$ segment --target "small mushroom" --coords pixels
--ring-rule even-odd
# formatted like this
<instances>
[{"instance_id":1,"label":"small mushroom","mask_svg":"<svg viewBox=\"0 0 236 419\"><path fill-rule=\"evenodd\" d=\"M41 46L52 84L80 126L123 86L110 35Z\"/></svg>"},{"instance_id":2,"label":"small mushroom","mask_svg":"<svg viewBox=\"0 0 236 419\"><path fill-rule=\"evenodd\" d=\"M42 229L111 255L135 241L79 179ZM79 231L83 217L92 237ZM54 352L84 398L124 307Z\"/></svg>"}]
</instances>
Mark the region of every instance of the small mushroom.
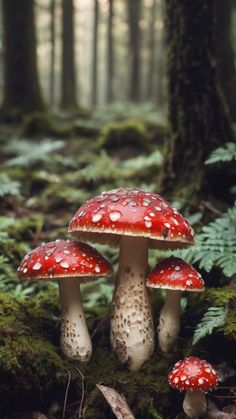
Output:
<instances>
[{"instance_id":1,"label":"small mushroom","mask_svg":"<svg viewBox=\"0 0 236 419\"><path fill-rule=\"evenodd\" d=\"M183 404L183 409L188 417L196 419L205 414L207 407L207 403L205 393L217 387L218 383L218 377L217 373L210 363L204 360L202 360L196 357L189 357L177 362L169 374L168 379L169 383L172 387L181 391L186 391L186 393Z\"/></svg>"},{"instance_id":2,"label":"small mushroom","mask_svg":"<svg viewBox=\"0 0 236 419\"><path fill-rule=\"evenodd\" d=\"M120 188L111 191L105 192L84 204L77 212L69 224L69 231L82 239L112 246L119 246L120 250L118 272L113 300L113 306L111 322L111 344L121 363L128 363L130 370L137 370L152 354L154 347L154 334L150 295L145 282L148 269L148 248L172 249L189 246L194 243L193 230L188 223L176 209L174 209L159 195L139 189Z\"/></svg>"},{"instance_id":3,"label":"small mushroom","mask_svg":"<svg viewBox=\"0 0 236 419\"><path fill-rule=\"evenodd\" d=\"M61 348L63 352L68 358L84 362L88 362L92 354L92 345L87 326L82 305L80 289L80 283L94 280L98 277L106 276L111 274L112 268L109 262L97 251L90 246L84 243L80 243L68 240L58 240L40 246L33 250L25 256L18 268L17 273L20 280L57 280L59 284L59 290L62 314L61 331Z\"/></svg>"},{"instance_id":4,"label":"small mushroom","mask_svg":"<svg viewBox=\"0 0 236 419\"><path fill-rule=\"evenodd\" d=\"M153 288L162 288L166 290L166 297L164 306L160 314L158 333L159 346L164 353L168 352L173 348L180 330L180 314L181 308L180 304L182 291L199 292L204 291L204 282L201 276L194 267L179 258L170 257L157 264L155 268L150 272L147 278L147 286Z\"/></svg>"}]
</instances>

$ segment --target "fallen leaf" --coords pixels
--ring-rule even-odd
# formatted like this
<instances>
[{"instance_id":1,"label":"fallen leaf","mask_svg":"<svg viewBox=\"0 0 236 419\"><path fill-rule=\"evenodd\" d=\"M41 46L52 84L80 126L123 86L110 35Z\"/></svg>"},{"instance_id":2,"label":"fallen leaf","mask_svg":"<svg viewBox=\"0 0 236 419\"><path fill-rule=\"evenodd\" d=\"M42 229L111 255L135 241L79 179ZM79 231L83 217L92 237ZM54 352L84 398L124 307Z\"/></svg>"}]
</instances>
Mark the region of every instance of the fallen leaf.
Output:
<instances>
[{"instance_id":1,"label":"fallen leaf","mask_svg":"<svg viewBox=\"0 0 236 419\"><path fill-rule=\"evenodd\" d=\"M110 406L117 419L135 419L130 409L127 404L125 397L112 388L105 386L101 385L97 385L98 388L102 393L106 400Z\"/></svg>"}]
</instances>

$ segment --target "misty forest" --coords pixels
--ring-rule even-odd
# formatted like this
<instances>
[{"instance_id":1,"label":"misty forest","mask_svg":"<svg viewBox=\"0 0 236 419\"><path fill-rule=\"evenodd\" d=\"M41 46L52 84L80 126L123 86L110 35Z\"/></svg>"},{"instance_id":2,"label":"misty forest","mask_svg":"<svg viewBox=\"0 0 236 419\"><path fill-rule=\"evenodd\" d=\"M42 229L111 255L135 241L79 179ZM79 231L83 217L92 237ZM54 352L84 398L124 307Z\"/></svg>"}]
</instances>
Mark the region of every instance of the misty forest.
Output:
<instances>
[{"instance_id":1,"label":"misty forest","mask_svg":"<svg viewBox=\"0 0 236 419\"><path fill-rule=\"evenodd\" d=\"M182 419L187 418L236 419L236 76L236 0L0 0L0 350L0 419Z\"/></svg>"}]
</instances>

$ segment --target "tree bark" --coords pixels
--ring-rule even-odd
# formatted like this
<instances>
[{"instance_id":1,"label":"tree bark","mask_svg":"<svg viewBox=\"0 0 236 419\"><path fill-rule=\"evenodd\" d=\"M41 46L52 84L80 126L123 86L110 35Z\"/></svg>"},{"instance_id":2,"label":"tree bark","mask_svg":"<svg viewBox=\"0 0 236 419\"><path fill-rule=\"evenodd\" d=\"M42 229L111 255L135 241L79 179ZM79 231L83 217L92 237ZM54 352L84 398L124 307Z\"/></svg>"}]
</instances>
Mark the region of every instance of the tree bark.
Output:
<instances>
[{"instance_id":1,"label":"tree bark","mask_svg":"<svg viewBox=\"0 0 236 419\"><path fill-rule=\"evenodd\" d=\"M92 62L92 84L91 101L93 106L96 106L97 102L97 67L98 61L97 63L98 49L98 35L99 15L99 4L98 0L94 0L94 15L93 36L93 41Z\"/></svg>"},{"instance_id":2,"label":"tree bark","mask_svg":"<svg viewBox=\"0 0 236 419\"><path fill-rule=\"evenodd\" d=\"M50 60L50 87L49 85L50 91L50 102L52 106L54 104L55 92L55 0L51 0L50 5L50 19L51 17L50 26L51 49Z\"/></svg>"},{"instance_id":3,"label":"tree bark","mask_svg":"<svg viewBox=\"0 0 236 419\"><path fill-rule=\"evenodd\" d=\"M75 62L74 45L74 7L73 0L62 0L62 90L61 107L66 110L72 110L77 108L77 104L76 91L77 87L76 78Z\"/></svg>"},{"instance_id":4,"label":"tree bark","mask_svg":"<svg viewBox=\"0 0 236 419\"><path fill-rule=\"evenodd\" d=\"M129 45L131 61L130 68L130 80L129 99L135 102L139 101L140 97L140 85L141 63L141 34L139 26L139 23L141 15L141 10L142 0L128 0L128 5L129 27L129 33L130 41Z\"/></svg>"},{"instance_id":5,"label":"tree bark","mask_svg":"<svg viewBox=\"0 0 236 419\"><path fill-rule=\"evenodd\" d=\"M204 163L210 152L231 138L231 126L226 107L222 97L217 78L216 61L216 49L215 34L216 30L215 7L215 0L201 0L197 1L181 0L166 0L166 23L168 54L167 66L169 102L169 120L171 132L168 150L168 177L173 179L177 175L177 182L186 181L187 174L189 184L192 180L196 181L196 171L204 170Z\"/></svg>"},{"instance_id":6,"label":"tree bark","mask_svg":"<svg viewBox=\"0 0 236 419\"><path fill-rule=\"evenodd\" d=\"M235 122L236 118L236 74L234 62L234 55L232 47L231 36L231 20L232 4L232 0L227 0L223 1L219 0L216 0L216 7L217 29L216 33L217 35L217 52L218 58L217 67L220 81L226 100L227 104L229 107L231 117Z\"/></svg>"},{"instance_id":7,"label":"tree bark","mask_svg":"<svg viewBox=\"0 0 236 419\"><path fill-rule=\"evenodd\" d=\"M34 111L42 111L45 107L41 95L38 77L36 59L36 41L33 0L26 0L22 2L18 2L13 0L3 0L2 4L3 8L3 22L4 44L4 86L2 110L2 116L5 118L21 117Z\"/></svg>"},{"instance_id":8,"label":"tree bark","mask_svg":"<svg viewBox=\"0 0 236 419\"><path fill-rule=\"evenodd\" d=\"M112 102L114 98L113 89L114 67L114 55L113 34L113 28L114 6L114 0L109 0L109 11L108 24L107 45L107 101L108 103Z\"/></svg>"}]
</instances>

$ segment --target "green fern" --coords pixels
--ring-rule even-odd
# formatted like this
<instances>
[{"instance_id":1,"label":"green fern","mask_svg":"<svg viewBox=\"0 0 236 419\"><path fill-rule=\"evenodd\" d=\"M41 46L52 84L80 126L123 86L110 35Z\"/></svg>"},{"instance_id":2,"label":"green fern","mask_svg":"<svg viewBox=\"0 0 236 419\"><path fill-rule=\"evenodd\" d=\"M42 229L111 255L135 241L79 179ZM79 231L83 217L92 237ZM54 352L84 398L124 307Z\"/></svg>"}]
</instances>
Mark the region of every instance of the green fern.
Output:
<instances>
[{"instance_id":1,"label":"green fern","mask_svg":"<svg viewBox=\"0 0 236 419\"><path fill-rule=\"evenodd\" d=\"M15 196L19 196L20 194L20 183L17 181L11 180L7 174L3 173L1 173L0 176L0 197L3 197L7 195Z\"/></svg>"},{"instance_id":2,"label":"green fern","mask_svg":"<svg viewBox=\"0 0 236 419\"><path fill-rule=\"evenodd\" d=\"M202 318L200 322L197 326L194 333L193 340L193 345L195 345L199 340L208 335L212 334L212 333L214 329L224 325L227 317L228 311L228 307L226 306L222 306L218 307L209 307L207 311Z\"/></svg>"},{"instance_id":3,"label":"green fern","mask_svg":"<svg viewBox=\"0 0 236 419\"><path fill-rule=\"evenodd\" d=\"M225 162L229 161L236 160L236 143L232 143L230 142L225 144L227 145L224 147L220 147L213 151L209 157L206 161L205 164L213 164L219 162Z\"/></svg>"},{"instance_id":4,"label":"green fern","mask_svg":"<svg viewBox=\"0 0 236 419\"><path fill-rule=\"evenodd\" d=\"M10 142L5 148L6 153L16 154L17 156L8 160L7 163L8 166L21 166L26 167L34 165L36 163L49 161L51 158L51 153L60 150L64 147L64 142L60 140L56 140L46 139L37 143L28 141L21 139L15 139L10 141Z\"/></svg>"},{"instance_id":5,"label":"green fern","mask_svg":"<svg viewBox=\"0 0 236 419\"><path fill-rule=\"evenodd\" d=\"M209 224L203 227L201 232L196 236L196 244L191 249L175 252L189 262L195 263L198 262L200 267L209 272L212 268L214 266L221 268L225 276L230 277L236 273L236 202L233 207L229 209L226 213Z\"/></svg>"}]
</instances>

